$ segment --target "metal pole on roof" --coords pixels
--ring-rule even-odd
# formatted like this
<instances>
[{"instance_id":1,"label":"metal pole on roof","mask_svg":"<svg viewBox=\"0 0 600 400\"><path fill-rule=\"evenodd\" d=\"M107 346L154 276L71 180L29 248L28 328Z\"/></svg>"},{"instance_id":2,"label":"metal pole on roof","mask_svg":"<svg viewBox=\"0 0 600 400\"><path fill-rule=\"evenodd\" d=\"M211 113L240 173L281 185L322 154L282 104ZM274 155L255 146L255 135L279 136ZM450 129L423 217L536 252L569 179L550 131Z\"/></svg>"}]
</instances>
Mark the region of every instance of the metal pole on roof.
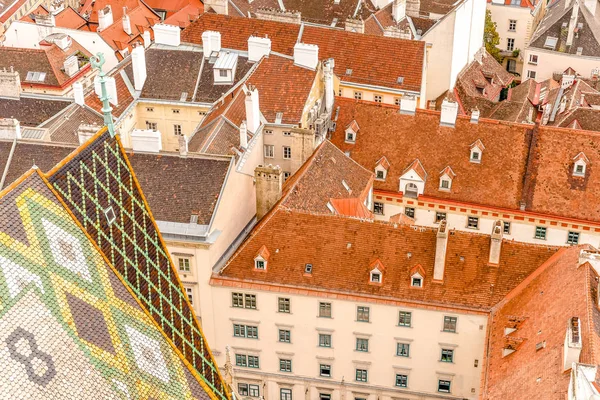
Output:
<instances>
[{"instance_id":1,"label":"metal pole on roof","mask_svg":"<svg viewBox=\"0 0 600 400\"><path fill-rule=\"evenodd\" d=\"M104 116L104 125L107 126L109 132L112 138L116 135L112 113L112 107L110 106L109 97L106 86L106 75L102 68L105 62L104 54L100 52L96 55L91 57L90 60L93 69L97 69L99 72L98 76L101 87L101 94L100 99L102 103L102 112Z\"/></svg>"}]
</instances>

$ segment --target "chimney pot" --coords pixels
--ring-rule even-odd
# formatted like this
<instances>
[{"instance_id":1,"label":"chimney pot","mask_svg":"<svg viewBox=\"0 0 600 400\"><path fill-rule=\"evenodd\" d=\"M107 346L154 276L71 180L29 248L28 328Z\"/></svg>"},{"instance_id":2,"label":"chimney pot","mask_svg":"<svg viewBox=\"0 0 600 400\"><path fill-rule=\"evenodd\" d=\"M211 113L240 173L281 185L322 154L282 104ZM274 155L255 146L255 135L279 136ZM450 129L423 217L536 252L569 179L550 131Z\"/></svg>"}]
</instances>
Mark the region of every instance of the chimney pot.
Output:
<instances>
[{"instance_id":1,"label":"chimney pot","mask_svg":"<svg viewBox=\"0 0 600 400\"><path fill-rule=\"evenodd\" d=\"M139 45L134 47L132 51L132 66L134 77L134 89L137 91L142 91L145 81L147 77L147 70L145 56L145 50L143 46Z\"/></svg>"},{"instance_id":2,"label":"chimney pot","mask_svg":"<svg viewBox=\"0 0 600 400\"><path fill-rule=\"evenodd\" d=\"M260 125L260 118L259 95L258 90L253 86L249 84L248 90L246 93L245 106L247 130L253 134L256 133Z\"/></svg>"},{"instance_id":3,"label":"chimney pot","mask_svg":"<svg viewBox=\"0 0 600 400\"><path fill-rule=\"evenodd\" d=\"M75 82L73 85L73 89L74 99L75 103L81 106L85 105L83 86L81 82Z\"/></svg>"},{"instance_id":4,"label":"chimney pot","mask_svg":"<svg viewBox=\"0 0 600 400\"><path fill-rule=\"evenodd\" d=\"M401 97L400 102L400 114L415 115L416 112L417 102L417 101L415 96L405 95Z\"/></svg>"},{"instance_id":5,"label":"chimney pot","mask_svg":"<svg viewBox=\"0 0 600 400\"><path fill-rule=\"evenodd\" d=\"M206 31L202 33L202 42L203 48L204 58L209 58L213 52L219 52L221 49L221 33L217 31Z\"/></svg>"},{"instance_id":6,"label":"chimney pot","mask_svg":"<svg viewBox=\"0 0 600 400\"><path fill-rule=\"evenodd\" d=\"M127 7L123 7L123 15L122 20L123 28L124 32L130 35L132 34L130 18L127 14Z\"/></svg>"},{"instance_id":7,"label":"chimney pot","mask_svg":"<svg viewBox=\"0 0 600 400\"><path fill-rule=\"evenodd\" d=\"M479 122L480 112L478 109L473 109L472 111L471 118L470 122L476 124Z\"/></svg>"},{"instance_id":8,"label":"chimney pot","mask_svg":"<svg viewBox=\"0 0 600 400\"><path fill-rule=\"evenodd\" d=\"M447 244L448 240L447 225L445 218L444 220L440 221L437 234L436 243L435 259L434 268L434 274L433 279L438 281L442 281L444 277L445 262L446 256Z\"/></svg>"},{"instance_id":9,"label":"chimney pot","mask_svg":"<svg viewBox=\"0 0 600 400\"><path fill-rule=\"evenodd\" d=\"M398 22L402 20L406 15L406 0L393 0L392 13L393 19L394 17L395 22Z\"/></svg>"},{"instance_id":10,"label":"chimney pot","mask_svg":"<svg viewBox=\"0 0 600 400\"><path fill-rule=\"evenodd\" d=\"M112 10L110 4L105 7L105 8L98 11L98 26L97 31L101 31L107 28L113 24L113 15Z\"/></svg>"},{"instance_id":11,"label":"chimney pot","mask_svg":"<svg viewBox=\"0 0 600 400\"><path fill-rule=\"evenodd\" d=\"M331 112L333 108L335 94L334 91L334 81L333 76L334 60L330 59L325 62L324 67L325 92L325 108L327 112Z\"/></svg>"},{"instance_id":12,"label":"chimney pot","mask_svg":"<svg viewBox=\"0 0 600 400\"><path fill-rule=\"evenodd\" d=\"M240 125L239 133L240 135L240 146L245 149L246 149L248 145L247 136L247 128L246 121L242 121Z\"/></svg>"},{"instance_id":13,"label":"chimney pot","mask_svg":"<svg viewBox=\"0 0 600 400\"><path fill-rule=\"evenodd\" d=\"M143 37L144 47L147 48L151 45L151 35L149 30L145 30L142 35Z\"/></svg>"}]
</instances>

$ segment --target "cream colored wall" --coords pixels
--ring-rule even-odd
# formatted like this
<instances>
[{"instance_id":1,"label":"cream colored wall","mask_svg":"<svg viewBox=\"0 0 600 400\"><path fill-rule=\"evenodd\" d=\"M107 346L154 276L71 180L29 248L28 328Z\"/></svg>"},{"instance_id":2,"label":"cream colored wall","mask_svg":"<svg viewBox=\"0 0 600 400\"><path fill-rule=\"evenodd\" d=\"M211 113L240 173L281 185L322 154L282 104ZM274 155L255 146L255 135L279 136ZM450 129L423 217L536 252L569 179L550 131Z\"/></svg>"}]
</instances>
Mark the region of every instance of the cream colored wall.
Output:
<instances>
[{"instance_id":1,"label":"cream colored wall","mask_svg":"<svg viewBox=\"0 0 600 400\"><path fill-rule=\"evenodd\" d=\"M396 99L400 99L402 96L402 94L388 93L381 91L368 90L364 89L359 89L352 87L345 86L342 84L340 85L341 93L342 97L354 99L354 92L362 92L362 100L374 102L375 100L375 95L379 95L382 96L382 103L387 104L396 104ZM340 93L338 92L336 95Z\"/></svg>"},{"instance_id":2,"label":"cream colored wall","mask_svg":"<svg viewBox=\"0 0 600 400\"><path fill-rule=\"evenodd\" d=\"M528 70L536 71L536 81L539 82L551 78L554 72L562 72L571 67L579 74L586 78L591 77L591 71L595 68L600 68L600 58L587 57L560 53L530 47L525 50L524 55L523 79L526 79ZM538 55L538 62L536 66L528 63L530 54Z\"/></svg>"},{"instance_id":3,"label":"cream colored wall","mask_svg":"<svg viewBox=\"0 0 600 400\"><path fill-rule=\"evenodd\" d=\"M450 13L447 17L438 22L435 28L430 30L423 39L427 43L432 44L428 55L427 76L427 100L434 100L444 92L449 89L452 60L452 56L454 36L455 13Z\"/></svg>"},{"instance_id":4,"label":"cream colored wall","mask_svg":"<svg viewBox=\"0 0 600 400\"><path fill-rule=\"evenodd\" d=\"M529 243L540 244L545 244L555 246L567 246L568 231L575 231L580 233L579 243L584 244L590 244L596 247L600 246L600 233L578 229L570 229L559 224L551 226L548 223L544 224L540 224L524 221L507 220L511 223L510 232L502 237L506 240L512 240ZM479 228L475 230L471 228L467 228L468 218L472 214L456 212L451 212L447 209L442 211L447 213L447 225L449 229L472 232L474 231L486 234L491 234L493 225L496 220L501 220L501 217L489 217L478 215L479 221ZM435 222L436 211L429 208L420 208L414 205L409 206L415 208L415 224L417 225L433 227L438 226ZM405 206L392 203L384 203L384 215L375 215L375 219L388 221L391 216L405 211ZM536 226L544 226L547 228L545 240L535 238L535 234ZM377 203L381 200L375 200Z\"/></svg>"},{"instance_id":5,"label":"cream colored wall","mask_svg":"<svg viewBox=\"0 0 600 400\"><path fill-rule=\"evenodd\" d=\"M120 136L122 143L125 148L131 148L131 134L136 127L137 123L137 109L134 105L123 115L122 115L120 120L116 126L117 130L120 134Z\"/></svg>"},{"instance_id":6,"label":"cream colored wall","mask_svg":"<svg viewBox=\"0 0 600 400\"><path fill-rule=\"evenodd\" d=\"M266 382L266 399L279 399L279 387L293 387L294 399L318 399L318 393L331 393L334 400L341 399L343 391L347 399L353 399L352 395L375 400L440 398L437 392L438 374L443 373L452 379L451 398L477 399L478 395L486 332L487 316L424 309L412 306L395 306L357 301L345 301L322 297L313 297L261 291L253 291L213 286L216 339L211 346L222 354L216 360L223 366L225 346L231 346L233 363L236 353L259 355L260 369L235 367L237 382L249 382L253 379ZM257 310L232 308L231 295L233 291L257 294ZM259 340L233 337L233 323L258 326ZM457 333L442 332L444 315L458 317ZM279 296L291 298L291 314L277 313L277 302ZM398 311L412 311L412 327L398 327ZM332 318L318 318L319 301L332 302ZM370 322L356 322L356 309L358 305L370 307ZM440 358L442 346L449 348L455 346L454 363L441 363ZM396 356L396 345L399 341L410 343L410 358ZM332 348L318 347L319 331L332 334ZM369 353L355 351L357 337L369 337ZM395 388L395 373L408 374L408 389ZM278 327L291 330L291 344L278 342ZM292 374L279 372L279 358L292 359ZM355 371L357 367L368 369L368 383L355 382ZM319 376L319 363L332 364L332 378L324 378ZM477 359L478 367L473 366Z\"/></svg>"},{"instance_id":7,"label":"cream colored wall","mask_svg":"<svg viewBox=\"0 0 600 400\"><path fill-rule=\"evenodd\" d=\"M492 15L492 19L497 25L497 31L500 37L500 44L497 46L502 50L506 50L507 46L507 39L511 38L515 39L515 49L520 49L522 53L524 49L528 46L530 39L534 29L534 19L529 8L525 7L488 3L487 7L490 11ZM511 57L509 58L517 60L516 71L523 76L523 53L519 57L515 58ZM509 20L517 20L516 31L509 31ZM506 60L503 65L506 67Z\"/></svg>"},{"instance_id":8,"label":"cream colored wall","mask_svg":"<svg viewBox=\"0 0 600 400\"><path fill-rule=\"evenodd\" d=\"M39 6L46 3L48 1L40 0L28 0L17 10L2 24L0 24L0 37L8 28L13 21L18 21L24 16L29 14ZM12 4L9 2L9 6Z\"/></svg>"},{"instance_id":9,"label":"cream colored wall","mask_svg":"<svg viewBox=\"0 0 600 400\"><path fill-rule=\"evenodd\" d=\"M279 165L283 172L287 172L291 174L295 173L302 165L304 161L308 158L314 149L314 132L306 130L306 133L300 133L300 130L287 127L283 127L276 125L268 125L263 128L263 133L264 145L267 145L274 146L274 157L270 158L264 157L264 164ZM283 158L283 152L284 146L291 147L291 158L287 159ZM284 132L291 133L285 137ZM309 151L304 147L309 146ZM263 155L264 153L264 146L263 147ZM309 136L306 135L310 132Z\"/></svg>"},{"instance_id":10,"label":"cream colored wall","mask_svg":"<svg viewBox=\"0 0 600 400\"><path fill-rule=\"evenodd\" d=\"M203 118L209 107L193 105L193 106L182 104L169 104L155 103L143 100L138 102L136 106L137 114L136 129L146 129L146 121L152 122L156 122L162 138L162 146L164 151L174 151L179 148L178 136L174 134L174 125L178 124L182 126L182 134L189 137L194 131L199 123ZM172 110L180 110L179 114L175 114ZM148 107L154 110L148 112Z\"/></svg>"}]
</instances>

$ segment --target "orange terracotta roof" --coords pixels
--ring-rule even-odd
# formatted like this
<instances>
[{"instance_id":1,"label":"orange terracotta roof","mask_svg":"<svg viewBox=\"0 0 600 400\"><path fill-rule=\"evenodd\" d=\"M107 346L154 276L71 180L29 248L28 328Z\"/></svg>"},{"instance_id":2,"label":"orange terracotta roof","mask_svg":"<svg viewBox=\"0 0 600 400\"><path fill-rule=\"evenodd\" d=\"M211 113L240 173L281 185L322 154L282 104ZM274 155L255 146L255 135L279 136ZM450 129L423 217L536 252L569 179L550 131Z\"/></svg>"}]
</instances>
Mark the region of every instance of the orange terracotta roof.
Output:
<instances>
[{"instance_id":1,"label":"orange terracotta roof","mask_svg":"<svg viewBox=\"0 0 600 400\"><path fill-rule=\"evenodd\" d=\"M257 253L257 256L259 256L263 258L264 260L268 260L270 256L270 253L266 246L262 246Z\"/></svg>"},{"instance_id":2,"label":"orange terracotta roof","mask_svg":"<svg viewBox=\"0 0 600 400\"><path fill-rule=\"evenodd\" d=\"M86 25L87 21L74 9L70 5L55 15L55 27L62 27L72 29L80 29ZM28 14L22 17L20 21L35 23L35 17L38 15L48 15L49 11L42 5L40 6Z\"/></svg>"},{"instance_id":3,"label":"orange terracotta roof","mask_svg":"<svg viewBox=\"0 0 600 400\"><path fill-rule=\"evenodd\" d=\"M389 222L392 223L402 224L409 225L414 225L415 221L415 219L408 216L403 212L390 216Z\"/></svg>"},{"instance_id":4,"label":"orange terracotta roof","mask_svg":"<svg viewBox=\"0 0 600 400\"><path fill-rule=\"evenodd\" d=\"M118 105L110 105L113 109L112 112L113 116L118 118L127 109L134 99L125 82L119 71L128 67L131 63L131 60L124 63L110 75L115 78L115 82L117 91L117 95ZM85 99L85 104L101 114L102 104L98 96L93 89L86 94Z\"/></svg>"},{"instance_id":5,"label":"orange terracotta roof","mask_svg":"<svg viewBox=\"0 0 600 400\"><path fill-rule=\"evenodd\" d=\"M16 0L8 9L4 10L0 10L1 11L0 16L0 23L4 23L5 22L24 5L27 1L28 0Z\"/></svg>"},{"instance_id":6,"label":"orange terracotta roof","mask_svg":"<svg viewBox=\"0 0 600 400\"><path fill-rule=\"evenodd\" d=\"M169 18L183 10L188 9L188 7L191 7L202 10L200 12L201 15L204 11L204 7L203 3L199 0L144 0L145 3L153 9L162 11L166 12L166 16L165 23L172 23L166 21L170 19Z\"/></svg>"},{"instance_id":7,"label":"orange terracotta roof","mask_svg":"<svg viewBox=\"0 0 600 400\"><path fill-rule=\"evenodd\" d=\"M373 215L371 211L364 205L364 202L357 198L345 198L339 199L335 198L328 201L331 203L337 214L351 217L367 219L372 219Z\"/></svg>"},{"instance_id":8,"label":"orange terracotta roof","mask_svg":"<svg viewBox=\"0 0 600 400\"><path fill-rule=\"evenodd\" d=\"M133 43L143 43L142 33L148 29L153 37L153 31L148 28L161 21L150 8L140 3L141 5L132 9L128 10L127 14L130 20L132 35L127 34L124 30L121 18L123 14L121 10L120 16L114 15L114 23L107 28L99 32L100 35L115 51L130 48ZM113 7L113 13L115 13L115 7Z\"/></svg>"},{"instance_id":9,"label":"orange terracotta roof","mask_svg":"<svg viewBox=\"0 0 600 400\"><path fill-rule=\"evenodd\" d=\"M190 25L191 22L195 20L204 13L204 7L202 3L198 0L191 2L195 4L189 4L167 17L164 21L165 24L175 25L184 28Z\"/></svg>"}]
</instances>

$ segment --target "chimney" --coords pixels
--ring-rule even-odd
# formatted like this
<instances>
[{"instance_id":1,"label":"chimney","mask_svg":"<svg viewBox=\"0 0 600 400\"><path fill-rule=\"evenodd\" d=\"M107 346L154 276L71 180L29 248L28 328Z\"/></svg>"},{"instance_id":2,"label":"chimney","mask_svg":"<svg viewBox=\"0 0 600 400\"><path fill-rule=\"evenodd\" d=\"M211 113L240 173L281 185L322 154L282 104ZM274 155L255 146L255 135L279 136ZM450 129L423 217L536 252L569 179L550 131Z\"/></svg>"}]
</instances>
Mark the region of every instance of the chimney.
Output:
<instances>
[{"instance_id":1,"label":"chimney","mask_svg":"<svg viewBox=\"0 0 600 400\"><path fill-rule=\"evenodd\" d=\"M258 90L252 85L248 85L248 90L246 93L245 103L245 107L247 126L247 130L253 134L255 134L260 125L260 116L259 97Z\"/></svg>"},{"instance_id":2,"label":"chimney","mask_svg":"<svg viewBox=\"0 0 600 400\"><path fill-rule=\"evenodd\" d=\"M582 334L580 320L578 317L572 317L568 319L568 324L564 343L563 360L563 372L572 368L573 363L578 363L580 360L580 356L582 348Z\"/></svg>"},{"instance_id":3,"label":"chimney","mask_svg":"<svg viewBox=\"0 0 600 400\"><path fill-rule=\"evenodd\" d=\"M181 31L179 27L174 25L170 25L162 23L156 24L151 28L154 30L154 40L156 44L161 44L176 47L180 45L180 35Z\"/></svg>"},{"instance_id":4,"label":"chimney","mask_svg":"<svg viewBox=\"0 0 600 400\"><path fill-rule=\"evenodd\" d=\"M143 35L144 48L148 48L151 44L151 35L149 30L144 30L142 37Z\"/></svg>"},{"instance_id":5,"label":"chimney","mask_svg":"<svg viewBox=\"0 0 600 400\"><path fill-rule=\"evenodd\" d=\"M202 35L202 42L203 48L204 58L209 58L213 52L219 52L221 49L221 33L216 31L205 31Z\"/></svg>"},{"instance_id":6,"label":"chimney","mask_svg":"<svg viewBox=\"0 0 600 400\"><path fill-rule=\"evenodd\" d=\"M240 146L245 149L246 149L248 145L247 136L247 126L245 121L241 121L243 122L240 125L239 131L240 139Z\"/></svg>"},{"instance_id":7,"label":"chimney","mask_svg":"<svg viewBox=\"0 0 600 400\"><path fill-rule=\"evenodd\" d=\"M406 3L406 14L411 17L419 17L420 15L420 0L407 0Z\"/></svg>"},{"instance_id":8,"label":"chimney","mask_svg":"<svg viewBox=\"0 0 600 400\"><path fill-rule=\"evenodd\" d=\"M393 0L392 11L392 15L394 19L395 22L398 22L405 18L406 14L406 12L407 0Z\"/></svg>"},{"instance_id":9,"label":"chimney","mask_svg":"<svg viewBox=\"0 0 600 400\"><path fill-rule=\"evenodd\" d=\"M188 137L185 135L179 135L178 140L179 148L179 152L181 157L186 157L188 153Z\"/></svg>"},{"instance_id":10,"label":"chimney","mask_svg":"<svg viewBox=\"0 0 600 400\"><path fill-rule=\"evenodd\" d=\"M157 153L162 150L162 146L161 133L158 131L150 130L134 129L131 135L131 143L133 151L149 152L153 153Z\"/></svg>"},{"instance_id":11,"label":"chimney","mask_svg":"<svg viewBox=\"0 0 600 400\"><path fill-rule=\"evenodd\" d=\"M0 139L20 139L21 137L20 123L17 119L9 118L0 118Z\"/></svg>"},{"instance_id":12,"label":"chimney","mask_svg":"<svg viewBox=\"0 0 600 400\"><path fill-rule=\"evenodd\" d=\"M559 113L563 113L565 111L566 107L567 100L565 95L564 97L564 94L561 100L559 111Z\"/></svg>"},{"instance_id":13,"label":"chimney","mask_svg":"<svg viewBox=\"0 0 600 400\"><path fill-rule=\"evenodd\" d=\"M400 114L413 115L415 115L416 111L417 101L415 96L407 95L403 95L400 100Z\"/></svg>"},{"instance_id":14,"label":"chimney","mask_svg":"<svg viewBox=\"0 0 600 400\"><path fill-rule=\"evenodd\" d=\"M454 102L444 99L442 105L441 110L441 114L440 125L444 126L453 127L455 126L458 112L458 103Z\"/></svg>"},{"instance_id":15,"label":"chimney","mask_svg":"<svg viewBox=\"0 0 600 400\"><path fill-rule=\"evenodd\" d=\"M497 265L499 264L501 248L503 235L503 225L501 220L496 220L494 224L493 230L491 236L491 240L489 258L489 263L492 264Z\"/></svg>"},{"instance_id":16,"label":"chimney","mask_svg":"<svg viewBox=\"0 0 600 400\"><path fill-rule=\"evenodd\" d=\"M101 31L104 30L113 24L113 17L112 10L110 4L105 7L105 8L98 11L98 26L97 31Z\"/></svg>"},{"instance_id":17,"label":"chimney","mask_svg":"<svg viewBox=\"0 0 600 400\"><path fill-rule=\"evenodd\" d=\"M568 88L573 85L575 79L575 75L569 74L563 74L561 80L561 88L564 89Z\"/></svg>"},{"instance_id":18,"label":"chimney","mask_svg":"<svg viewBox=\"0 0 600 400\"><path fill-rule=\"evenodd\" d=\"M359 33L364 33L364 28L365 24L363 20L360 18L347 18L344 23L344 29L347 31Z\"/></svg>"},{"instance_id":19,"label":"chimney","mask_svg":"<svg viewBox=\"0 0 600 400\"><path fill-rule=\"evenodd\" d=\"M123 7L123 15L122 20L123 28L124 32L130 35L132 34L130 17L127 14L127 7Z\"/></svg>"},{"instance_id":20,"label":"chimney","mask_svg":"<svg viewBox=\"0 0 600 400\"><path fill-rule=\"evenodd\" d=\"M261 219L277 202L281 198L283 181L281 168L278 166L269 165L268 166L258 165L255 170L256 208L256 214L257 220Z\"/></svg>"},{"instance_id":21,"label":"chimney","mask_svg":"<svg viewBox=\"0 0 600 400\"><path fill-rule=\"evenodd\" d=\"M476 108L472 110L472 112L470 122L474 124L477 124L479 121L480 115L480 111Z\"/></svg>"},{"instance_id":22,"label":"chimney","mask_svg":"<svg viewBox=\"0 0 600 400\"><path fill-rule=\"evenodd\" d=\"M262 38L258 37L250 36L248 40L248 60L254 62L259 61L263 56L268 57L271 51L271 39L267 38L268 37ZM204 44L204 37L203 39L203 46Z\"/></svg>"},{"instance_id":23,"label":"chimney","mask_svg":"<svg viewBox=\"0 0 600 400\"><path fill-rule=\"evenodd\" d=\"M67 49L71 46L72 42L72 41L71 37L65 34L59 34L51 41L63 50Z\"/></svg>"},{"instance_id":24,"label":"chimney","mask_svg":"<svg viewBox=\"0 0 600 400\"><path fill-rule=\"evenodd\" d=\"M91 124L80 124L77 131L79 142L80 145L86 142L100 130L101 128L100 126Z\"/></svg>"},{"instance_id":25,"label":"chimney","mask_svg":"<svg viewBox=\"0 0 600 400\"><path fill-rule=\"evenodd\" d=\"M294 47L294 53L293 57L294 61L294 64L312 69L316 69L318 62L318 46L309 44L300 43L296 43Z\"/></svg>"},{"instance_id":26,"label":"chimney","mask_svg":"<svg viewBox=\"0 0 600 400\"><path fill-rule=\"evenodd\" d=\"M440 221L437 234L435 255L434 272L433 279L437 281L442 281L444 277L445 262L448 238L446 219Z\"/></svg>"},{"instance_id":27,"label":"chimney","mask_svg":"<svg viewBox=\"0 0 600 400\"><path fill-rule=\"evenodd\" d=\"M64 69L66 74L70 77L71 77L76 74L79 70L79 65L77 56L73 55L64 60Z\"/></svg>"},{"instance_id":28,"label":"chimney","mask_svg":"<svg viewBox=\"0 0 600 400\"><path fill-rule=\"evenodd\" d=\"M334 59L328 59L324 64L325 98L325 107L327 112L331 112L333 108L335 92L334 94L334 84L333 71L335 64Z\"/></svg>"},{"instance_id":29,"label":"chimney","mask_svg":"<svg viewBox=\"0 0 600 400\"><path fill-rule=\"evenodd\" d=\"M204 8L207 12L211 8L213 9L215 13L225 15L229 15L228 10L228 0L206 0L202 3L204 3Z\"/></svg>"},{"instance_id":30,"label":"chimney","mask_svg":"<svg viewBox=\"0 0 600 400\"><path fill-rule=\"evenodd\" d=\"M142 91L145 81L147 77L147 72L145 56L145 50L143 46L139 45L134 47L132 51L132 66L134 78L134 89L137 91Z\"/></svg>"},{"instance_id":31,"label":"chimney","mask_svg":"<svg viewBox=\"0 0 600 400\"><path fill-rule=\"evenodd\" d=\"M598 0L585 0L584 4L591 14L595 16Z\"/></svg>"},{"instance_id":32,"label":"chimney","mask_svg":"<svg viewBox=\"0 0 600 400\"><path fill-rule=\"evenodd\" d=\"M568 27L568 31L566 43L567 46L571 46L573 44L574 32L574 31L577 26L579 7L579 1L575 1L574 6L573 4L572 12L569 23Z\"/></svg>"},{"instance_id":33,"label":"chimney","mask_svg":"<svg viewBox=\"0 0 600 400\"><path fill-rule=\"evenodd\" d=\"M85 105L84 95L84 91L83 86L81 82L75 82L73 85L73 91L74 99L75 103L81 106Z\"/></svg>"},{"instance_id":34,"label":"chimney","mask_svg":"<svg viewBox=\"0 0 600 400\"><path fill-rule=\"evenodd\" d=\"M19 73L13 69L12 65L9 70L4 69L0 70L0 92L2 96L9 97L20 98L21 91L22 91Z\"/></svg>"},{"instance_id":35,"label":"chimney","mask_svg":"<svg viewBox=\"0 0 600 400\"><path fill-rule=\"evenodd\" d=\"M44 26L54 27L56 25L55 22L55 18L53 14L42 15L40 14L35 16L35 22L37 25Z\"/></svg>"}]
</instances>

